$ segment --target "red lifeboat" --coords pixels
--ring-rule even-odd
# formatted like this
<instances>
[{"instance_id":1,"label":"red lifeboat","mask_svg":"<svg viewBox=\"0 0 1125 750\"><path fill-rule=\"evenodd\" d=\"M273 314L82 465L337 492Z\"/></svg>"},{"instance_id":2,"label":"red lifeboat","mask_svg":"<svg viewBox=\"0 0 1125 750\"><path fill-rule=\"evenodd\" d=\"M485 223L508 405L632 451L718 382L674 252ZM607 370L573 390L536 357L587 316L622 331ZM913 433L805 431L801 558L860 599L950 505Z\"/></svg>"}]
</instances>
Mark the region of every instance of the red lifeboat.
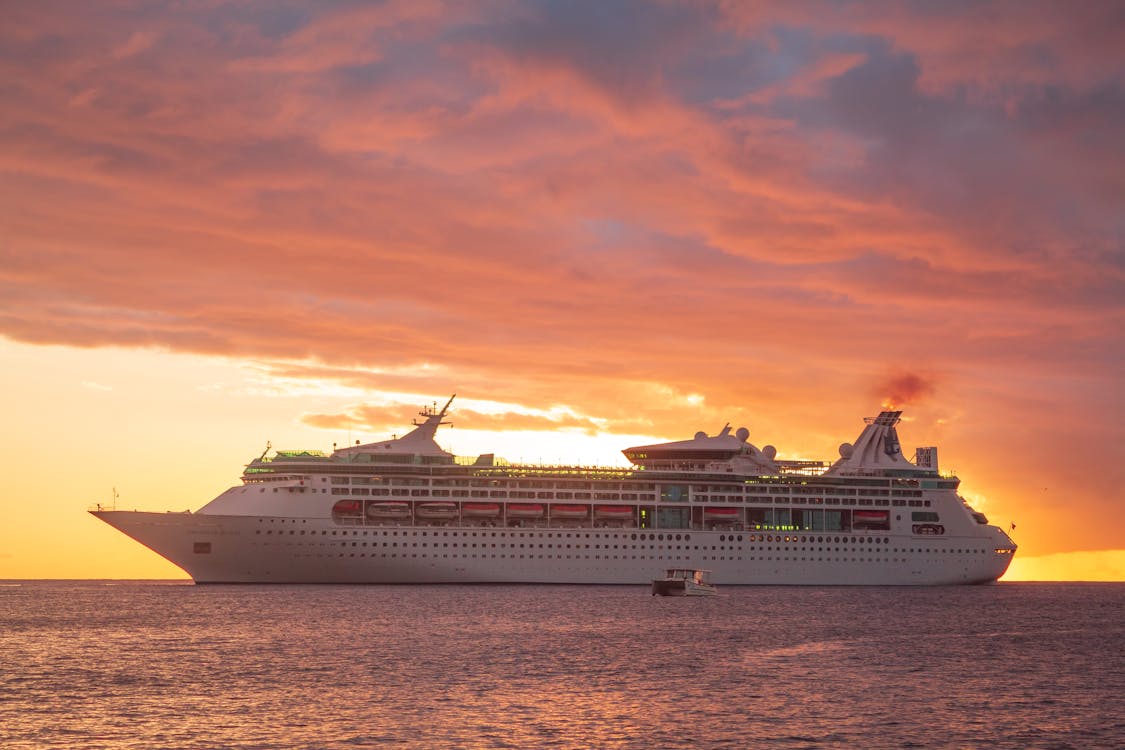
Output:
<instances>
[{"instance_id":1,"label":"red lifeboat","mask_svg":"<svg viewBox=\"0 0 1125 750\"><path fill-rule=\"evenodd\" d=\"M362 502L359 500L340 500L333 505L332 512L335 515L362 515Z\"/></svg>"},{"instance_id":2,"label":"red lifeboat","mask_svg":"<svg viewBox=\"0 0 1125 750\"><path fill-rule=\"evenodd\" d=\"M633 506L617 505L601 505L595 507L595 516L602 519L625 519L632 518L634 511Z\"/></svg>"},{"instance_id":3,"label":"red lifeboat","mask_svg":"<svg viewBox=\"0 0 1125 750\"><path fill-rule=\"evenodd\" d=\"M863 530L884 530L889 528L889 512L881 510L855 510L853 513L853 529L858 531Z\"/></svg>"},{"instance_id":4,"label":"red lifeboat","mask_svg":"<svg viewBox=\"0 0 1125 750\"><path fill-rule=\"evenodd\" d=\"M507 517L512 519L521 518L542 518L544 511L543 506L539 504L511 503L507 505Z\"/></svg>"},{"instance_id":5,"label":"red lifeboat","mask_svg":"<svg viewBox=\"0 0 1125 750\"><path fill-rule=\"evenodd\" d=\"M462 513L464 517L481 518L492 518L497 517L500 513L500 505L497 503L465 503L462 507Z\"/></svg>"},{"instance_id":6,"label":"red lifeboat","mask_svg":"<svg viewBox=\"0 0 1125 750\"><path fill-rule=\"evenodd\" d=\"M740 512L739 508L720 507L705 507L703 514L705 520L736 521L739 517Z\"/></svg>"}]
</instances>

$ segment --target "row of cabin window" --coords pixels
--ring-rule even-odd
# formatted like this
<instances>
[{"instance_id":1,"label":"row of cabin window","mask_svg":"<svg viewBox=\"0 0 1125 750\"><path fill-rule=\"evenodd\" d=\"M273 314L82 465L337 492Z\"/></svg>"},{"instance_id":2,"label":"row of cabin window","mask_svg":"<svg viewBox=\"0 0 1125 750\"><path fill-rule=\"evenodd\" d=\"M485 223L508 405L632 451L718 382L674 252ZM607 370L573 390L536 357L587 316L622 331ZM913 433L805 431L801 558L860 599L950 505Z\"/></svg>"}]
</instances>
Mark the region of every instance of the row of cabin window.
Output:
<instances>
[{"instance_id":1,"label":"row of cabin window","mask_svg":"<svg viewBox=\"0 0 1125 750\"><path fill-rule=\"evenodd\" d=\"M408 490L404 488L332 488L331 494L338 496L364 497L369 496L440 498L448 497L490 499L628 501L653 502L652 497L642 497L634 493L541 492L535 493L514 491L452 490ZM760 496L722 496L694 495L691 500L698 503L713 502L736 503L740 502L763 503L777 502L777 499ZM880 498L859 498L853 503L860 506L930 506L931 501L905 501L898 499L891 501ZM805 504L848 505L846 501L839 498L787 498L783 502L795 504Z\"/></svg>"},{"instance_id":2,"label":"row of cabin window","mask_svg":"<svg viewBox=\"0 0 1125 750\"><path fill-rule=\"evenodd\" d=\"M402 487L463 487L549 490L553 489L572 490L629 490L639 492L656 492L658 488L654 483L612 482L600 483L560 480L550 481L458 479L433 479L394 477L378 478L334 476L326 478L322 477L320 481L329 481L334 485L396 485ZM761 488L769 494L777 494L841 496L855 496L860 493L871 496L921 497L921 490L896 489L892 490L869 488L860 489L843 487L804 486ZM696 494L742 495L741 488L724 485L662 485L666 487L676 486ZM746 491L754 491L748 487Z\"/></svg>"}]
</instances>

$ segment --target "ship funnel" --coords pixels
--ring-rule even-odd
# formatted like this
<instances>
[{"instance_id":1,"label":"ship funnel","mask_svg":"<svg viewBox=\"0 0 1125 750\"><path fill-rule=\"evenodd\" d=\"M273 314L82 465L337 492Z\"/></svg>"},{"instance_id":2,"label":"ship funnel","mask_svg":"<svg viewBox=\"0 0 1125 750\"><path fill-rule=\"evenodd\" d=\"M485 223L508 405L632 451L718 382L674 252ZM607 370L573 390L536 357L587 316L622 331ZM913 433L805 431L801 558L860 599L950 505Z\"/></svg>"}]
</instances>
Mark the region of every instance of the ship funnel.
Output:
<instances>
[{"instance_id":1,"label":"ship funnel","mask_svg":"<svg viewBox=\"0 0 1125 750\"><path fill-rule=\"evenodd\" d=\"M840 459L829 469L828 474L847 474L889 469L914 469L914 465L903 456L896 428L901 418L902 411L883 411L876 417L865 419L867 426L853 444L842 444L840 450Z\"/></svg>"}]
</instances>

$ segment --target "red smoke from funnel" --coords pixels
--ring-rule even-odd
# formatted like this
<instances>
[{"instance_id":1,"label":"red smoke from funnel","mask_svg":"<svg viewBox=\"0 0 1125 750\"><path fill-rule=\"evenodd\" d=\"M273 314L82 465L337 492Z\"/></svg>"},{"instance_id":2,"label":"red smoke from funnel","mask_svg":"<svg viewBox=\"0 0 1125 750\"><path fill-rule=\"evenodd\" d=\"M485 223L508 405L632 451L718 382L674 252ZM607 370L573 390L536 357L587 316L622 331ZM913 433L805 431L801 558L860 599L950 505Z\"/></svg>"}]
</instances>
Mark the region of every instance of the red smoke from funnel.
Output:
<instances>
[{"instance_id":1,"label":"red smoke from funnel","mask_svg":"<svg viewBox=\"0 0 1125 750\"><path fill-rule=\"evenodd\" d=\"M916 403L923 400L935 391L935 386L933 382L915 373L902 373L891 376L877 387L877 392L882 398L882 406L886 409L896 409L908 404Z\"/></svg>"}]
</instances>

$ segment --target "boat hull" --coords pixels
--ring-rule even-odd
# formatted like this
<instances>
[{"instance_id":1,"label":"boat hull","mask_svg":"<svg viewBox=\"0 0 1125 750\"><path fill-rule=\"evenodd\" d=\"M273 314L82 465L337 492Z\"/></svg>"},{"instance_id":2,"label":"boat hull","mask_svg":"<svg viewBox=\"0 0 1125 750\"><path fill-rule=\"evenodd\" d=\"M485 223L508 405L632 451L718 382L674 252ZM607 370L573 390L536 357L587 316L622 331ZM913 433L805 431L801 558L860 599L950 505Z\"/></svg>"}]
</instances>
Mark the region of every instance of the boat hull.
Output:
<instances>
[{"instance_id":1,"label":"boat hull","mask_svg":"<svg viewBox=\"0 0 1125 750\"><path fill-rule=\"evenodd\" d=\"M685 597L692 596L713 596L717 594L717 590L713 586L696 584L681 580L653 580L652 585L652 595L657 596Z\"/></svg>"},{"instance_id":2,"label":"boat hull","mask_svg":"<svg viewBox=\"0 0 1125 750\"><path fill-rule=\"evenodd\" d=\"M722 585L937 585L989 583L1003 575L1013 555L995 553L993 541L985 537L954 537L918 539L900 535L854 533L847 544L816 542L813 535L767 541L760 535L701 530L684 531L590 528L495 529L478 526L407 527L342 526L326 518L244 516L99 510L90 513L177 565L198 583L496 583L647 584L660 571L670 566L710 568L713 582Z\"/></svg>"}]
</instances>

